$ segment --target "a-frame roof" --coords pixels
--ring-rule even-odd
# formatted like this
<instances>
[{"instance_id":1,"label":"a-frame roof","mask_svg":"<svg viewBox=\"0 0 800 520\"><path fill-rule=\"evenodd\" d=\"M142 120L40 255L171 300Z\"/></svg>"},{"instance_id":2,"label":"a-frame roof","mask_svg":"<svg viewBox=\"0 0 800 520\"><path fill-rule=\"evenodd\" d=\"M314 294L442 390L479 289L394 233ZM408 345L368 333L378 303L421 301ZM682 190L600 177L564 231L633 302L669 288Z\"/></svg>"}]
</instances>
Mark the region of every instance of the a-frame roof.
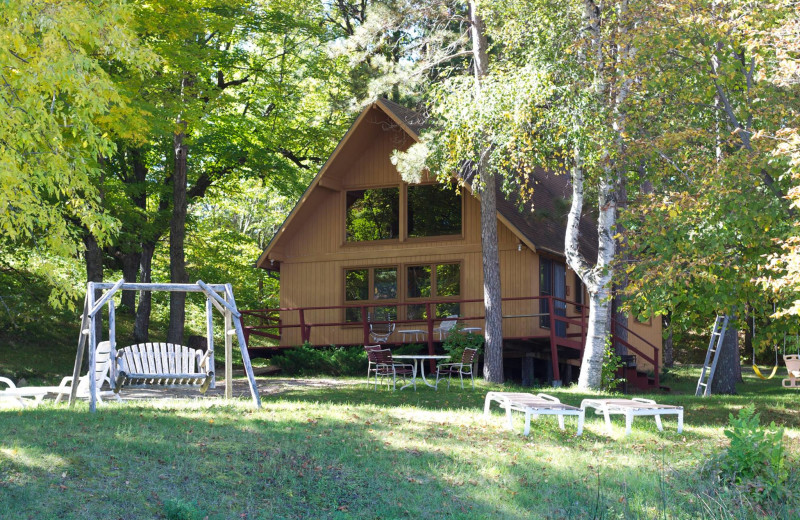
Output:
<instances>
[{"instance_id":1,"label":"a-frame roof","mask_svg":"<svg viewBox=\"0 0 800 520\"><path fill-rule=\"evenodd\" d=\"M531 181L534 194L526 201L516 200L513 194L505 195L498 189L497 205L498 219L512 231L526 246L535 251L541 250L557 256L564 256L564 240L566 229L567 202L572 193L568 175L549 172L537 169ZM413 140L418 141L420 133L427 123L425 116L415 111L386 99L378 99L362 111L313 180L271 240L256 263L257 268L276 269L277 265L267 263L271 251L276 242L300 211L311 192L320 182L331 165L369 112L375 108L380 109L409 135ZM580 225L580 249L588 261L595 261L597 252L597 230L590 218L583 216Z\"/></svg>"}]
</instances>

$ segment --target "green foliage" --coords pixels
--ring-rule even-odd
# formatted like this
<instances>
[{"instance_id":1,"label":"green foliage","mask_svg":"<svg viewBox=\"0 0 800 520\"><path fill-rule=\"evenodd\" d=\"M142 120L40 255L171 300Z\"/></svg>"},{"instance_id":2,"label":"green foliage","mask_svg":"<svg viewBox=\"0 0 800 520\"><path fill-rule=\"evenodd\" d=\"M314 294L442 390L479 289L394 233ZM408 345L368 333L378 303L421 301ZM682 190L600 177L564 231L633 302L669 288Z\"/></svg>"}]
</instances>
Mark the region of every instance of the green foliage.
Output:
<instances>
[{"instance_id":1,"label":"green foliage","mask_svg":"<svg viewBox=\"0 0 800 520\"><path fill-rule=\"evenodd\" d=\"M271 359L272 363L281 368L283 374L304 376L317 375L330 375L334 376L361 375L365 371L367 364L367 357L363 347L347 347L315 348L307 343L302 346L285 350Z\"/></svg>"},{"instance_id":2,"label":"green foliage","mask_svg":"<svg viewBox=\"0 0 800 520\"><path fill-rule=\"evenodd\" d=\"M176 497L175 499L168 499L164 501L163 510L164 508L164 517L168 520L202 520L207 519L210 517L194 504Z\"/></svg>"},{"instance_id":3,"label":"green foliage","mask_svg":"<svg viewBox=\"0 0 800 520\"><path fill-rule=\"evenodd\" d=\"M400 346L393 349L392 350L393 355L410 355L421 354L426 350L426 346L422 344L414 343L404 344Z\"/></svg>"},{"instance_id":4,"label":"green foliage","mask_svg":"<svg viewBox=\"0 0 800 520\"><path fill-rule=\"evenodd\" d=\"M636 73L646 80L650 93L643 92L630 116L631 147L647 165L636 177L646 174L655 189L641 195L621 217L630 255L620 261L634 313L672 313L676 344L684 344L685 331L709 328L709 316L739 306L739 328L745 328L743 305L760 321L761 338L778 335L796 325L783 321L766 322L775 305L786 308L797 294L788 287L766 297L756 280L763 276L780 280L781 274L764 272L765 256L776 252L776 243L786 239L795 220L784 195L793 192L787 157L773 153L781 128L796 127L798 90L771 85L777 59L775 42L761 45L757 41L783 20L797 18L783 1L756 5L734 1L728 9L718 9L715 3L675 2L671 11L645 10L646 22L637 31ZM755 346L763 352L770 346Z\"/></svg>"},{"instance_id":5,"label":"green foliage","mask_svg":"<svg viewBox=\"0 0 800 520\"><path fill-rule=\"evenodd\" d=\"M134 75L150 69L156 60L152 53L141 45L131 27L131 5L117 0L95 2L76 0L53 2L34 0L10 0L0 11L0 69L0 104L3 108L0 124L0 233L3 237L0 251L12 251L21 246L61 257L75 257L82 247L77 229L85 228L103 242L116 230L117 223L104 211L96 184L100 171L98 159L114 152L113 134L119 129L119 115L126 112L128 104L123 87L103 68L111 63L130 68Z\"/></svg>"},{"instance_id":6,"label":"green foliage","mask_svg":"<svg viewBox=\"0 0 800 520\"><path fill-rule=\"evenodd\" d=\"M734 484L752 484L752 488L768 496L782 493L782 486L789 476L786 460L787 454L783 444L784 427L776 427L774 421L766 428L760 426L760 414L755 413L755 406L751 404L741 409L737 417L729 414L730 428L724 430L724 435L730 439L730 445L721 455L718 460L721 477L727 482Z\"/></svg>"},{"instance_id":7,"label":"green foliage","mask_svg":"<svg viewBox=\"0 0 800 520\"><path fill-rule=\"evenodd\" d=\"M617 378L617 370L623 366L621 356L615 352L611 344L610 340L606 340L606 347L604 351L603 360L601 371L601 388L606 390L613 391L620 385L625 382L625 378Z\"/></svg>"},{"instance_id":8,"label":"green foliage","mask_svg":"<svg viewBox=\"0 0 800 520\"><path fill-rule=\"evenodd\" d=\"M481 353L485 340L482 335L471 332L466 333L461 330L462 326L459 324L450 331L443 342L443 348L451 357L451 361L457 362L461 360L464 350L468 348L473 348L478 350L478 355Z\"/></svg>"}]
</instances>

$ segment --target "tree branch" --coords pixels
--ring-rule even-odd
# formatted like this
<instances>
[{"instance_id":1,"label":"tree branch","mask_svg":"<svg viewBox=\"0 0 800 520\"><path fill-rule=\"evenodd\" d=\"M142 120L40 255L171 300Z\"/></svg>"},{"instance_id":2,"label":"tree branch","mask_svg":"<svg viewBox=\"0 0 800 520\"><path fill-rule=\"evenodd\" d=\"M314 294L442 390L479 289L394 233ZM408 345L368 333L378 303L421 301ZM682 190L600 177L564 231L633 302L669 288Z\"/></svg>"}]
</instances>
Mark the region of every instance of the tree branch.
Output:
<instances>
[{"instance_id":1,"label":"tree branch","mask_svg":"<svg viewBox=\"0 0 800 520\"><path fill-rule=\"evenodd\" d=\"M308 169L310 167L302 162L304 161L312 161L319 162L323 159L316 157L310 157L308 156L304 157L298 156L290 150L283 148L279 148L277 151L285 158L289 160L293 163L300 168L304 169Z\"/></svg>"},{"instance_id":2,"label":"tree branch","mask_svg":"<svg viewBox=\"0 0 800 520\"><path fill-rule=\"evenodd\" d=\"M29 64L29 61L23 58L18 54L12 50L8 48L8 52L18 59L26 64Z\"/></svg>"},{"instance_id":3,"label":"tree branch","mask_svg":"<svg viewBox=\"0 0 800 520\"><path fill-rule=\"evenodd\" d=\"M240 85L245 83L249 80L250 76L249 75L237 80L233 80L226 82L224 79L224 75L222 71L217 71L217 85L220 90L223 90L228 87Z\"/></svg>"}]
</instances>

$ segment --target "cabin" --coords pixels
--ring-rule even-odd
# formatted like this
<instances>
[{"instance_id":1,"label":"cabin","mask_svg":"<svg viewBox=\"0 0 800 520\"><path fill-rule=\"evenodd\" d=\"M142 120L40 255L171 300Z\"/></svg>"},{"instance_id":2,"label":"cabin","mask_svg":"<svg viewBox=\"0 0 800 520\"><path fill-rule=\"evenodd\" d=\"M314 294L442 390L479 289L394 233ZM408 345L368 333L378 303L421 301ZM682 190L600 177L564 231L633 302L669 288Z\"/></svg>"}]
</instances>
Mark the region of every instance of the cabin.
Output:
<instances>
[{"instance_id":1,"label":"cabin","mask_svg":"<svg viewBox=\"0 0 800 520\"><path fill-rule=\"evenodd\" d=\"M302 345L361 345L375 342L369 327L392 326L395 331L386 339L387 344L426 343L431 354L440 340L436 332L445 317L458 316L459 326L483 329L483 286L479 200L466 188L443 185L432 176L415 185L404 182L390 160L393 150L405 150L418 139L426 119L415 111L381 98L363 110L255 263L280 279L280 308L244 312L248 337L270 337L270 349ZM507 378L529 383L535 379L568 383L577 378L588 318L587 296L579 278L566 266L563 248L570 187L568 176L539 170L532 181L533 196L524 203L498 192L497 218L501 282L505 369ZM650 385L656 384L661 360L661 329L659 320L642 323L631 319L628 323L615 323L616 339L628 351L630 360ZM589 260L596 258L596 227L587 217L581 222L582 250ZM255 356L259 347L249 347Z\"/></svg>"}]
</instances>

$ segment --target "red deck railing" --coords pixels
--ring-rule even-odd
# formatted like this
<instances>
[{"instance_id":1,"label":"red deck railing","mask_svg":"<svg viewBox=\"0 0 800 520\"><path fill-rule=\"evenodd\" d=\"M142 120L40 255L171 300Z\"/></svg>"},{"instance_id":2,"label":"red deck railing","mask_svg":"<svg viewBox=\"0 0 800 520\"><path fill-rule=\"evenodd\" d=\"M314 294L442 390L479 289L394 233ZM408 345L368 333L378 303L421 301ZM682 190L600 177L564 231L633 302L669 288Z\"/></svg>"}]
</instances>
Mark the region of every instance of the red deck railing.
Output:
<instances>
[{"instance_id":1,"label":"red deck railing","mask_svg":"<svg viewBox=\"0 0 800 520\"><path fill-rule=\"evenodd\" d=\"M334 328L361 326L363 344L370 344L370 316L374 309L390 307L396 308L425 305L425 319L371 320L373 325L393 323L397 326L409 326L427 331L428 353L434 354L436 323L444 318L435 316L436 305L445 304L482 304L484 299L465 299L461 300L435 300L423 302L384 302L356 305L321 306L251 310L240 311L246 341L249 347L251 336L265 337L280 342L286 330L299 329L301 343L312 342L312 331ZM552 296L502 298L502 303L530 301L535 312L503 315L503 321L525 319L539 319L546 318L549 322L549 332L537 323L526 328L531 333L503 338L511 340L540 339L549 341L554 380L560 380L558 361L558 347L568 348L582 352L585 344L588 325L587 305ZM612 320L611 330L613 341L623 346L654 366L656 387L659 379L659 348L618 321ZM343 310L349 308L359 309L360 321L309 321L308 316L320 311ZM458 316L457 322L469 324L485 319L483 315ZM262 348L273 349L289 348L296 345L278 345ZM627 332L627 340L620 338L617 332L623 330ZM566 311L571 306L578 314L566 315ZM555 309L556 302L563 304L563 309ZM565 315L556 314L554 310L561 310ZM557 326L558 322L563 324L563 330Z\"/></svg>"}]
</instances>

